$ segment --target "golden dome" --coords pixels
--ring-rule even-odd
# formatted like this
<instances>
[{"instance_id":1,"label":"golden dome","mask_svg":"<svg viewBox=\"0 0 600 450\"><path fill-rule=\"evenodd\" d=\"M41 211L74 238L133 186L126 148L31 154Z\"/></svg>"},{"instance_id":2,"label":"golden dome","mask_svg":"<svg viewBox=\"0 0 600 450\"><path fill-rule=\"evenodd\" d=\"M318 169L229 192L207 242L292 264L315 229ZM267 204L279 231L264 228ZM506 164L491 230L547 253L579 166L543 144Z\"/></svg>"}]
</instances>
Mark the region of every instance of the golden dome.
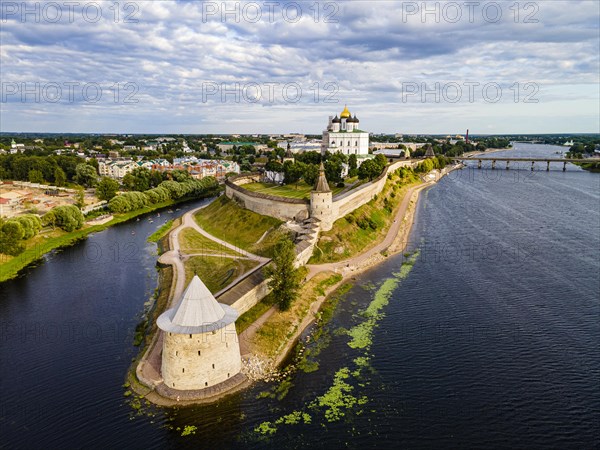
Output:
<instances>
[{"instance_id":1,"label":"golden dome","mask_svg":"<svg viewBox=\"0 0 600 450\"><path fill-rule=\"evenodd\" d=\"M340 116L340 118L350 118L351 116L349 109L348 111L346 104L345 107Z\"/></svg>"}]
</instances>

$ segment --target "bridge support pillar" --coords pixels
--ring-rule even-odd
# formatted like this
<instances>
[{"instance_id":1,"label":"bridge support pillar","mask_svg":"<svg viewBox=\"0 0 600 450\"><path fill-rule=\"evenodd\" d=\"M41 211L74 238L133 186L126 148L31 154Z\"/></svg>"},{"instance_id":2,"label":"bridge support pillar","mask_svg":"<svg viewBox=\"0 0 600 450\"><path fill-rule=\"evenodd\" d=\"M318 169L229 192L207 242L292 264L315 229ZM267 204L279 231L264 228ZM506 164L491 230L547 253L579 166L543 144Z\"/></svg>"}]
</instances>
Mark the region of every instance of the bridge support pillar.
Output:
<instances>
[{"instance_id":1,"label":"bridge support pillar","mask_svg":"<svg viewBox=\"0 0 600 450\"><path fill-rule=\"evenodd\" d=\"M482 161L480 160L478 160L478 169L481 169L482 165Z\"/></svg>"},{"instance_id":2,"label":"bridge support pillar","mask_svg":"<svg viewBox=\"0 0 600 450\"><path fill-rule=\"evenodd\" d=\"M563 170L562 168L563 172L566 171L566 166L567 162L564 162L563 165Z\"/></svg>"},{"instance_id":3,"label":"bridge support pillar","mask_svg":"<svg viewBox=\"0 0 600 450\"><path fill-rule=\"evenodd\" d=\"M546 171L549 171L550 169L550 161L547 161L547 166Z\"/></svg>"},{"instance_id":4,"label":"bridge support pillar","mask_svg":"<svg viewBox=\"0 0 600 450\"><path fill-rule=\"evenodd\" d=\"M508 159L506 162L506 170L509 170L509 165L510 161Z\"/></svg>"},{"instance_id":5,"label":"bridge support pillar","mask_svg":"<svg viewBox=\"0 0 600 450\"><path fill-rule=\"evenodd\" d=\"M492 163L492 170L495 170L496 166L496 160L493 160Z\"/></svg>"},{"instance_id":6,"label":"bridge support pillar","mask_svg":"<svg viewBox=\"0 0 600 450\"><path fill-rule=\"evenodd\" d=\"M534 167L535 161L532 161L531 170L532 171L534 171Z\"/></svg>"}]
</instances>

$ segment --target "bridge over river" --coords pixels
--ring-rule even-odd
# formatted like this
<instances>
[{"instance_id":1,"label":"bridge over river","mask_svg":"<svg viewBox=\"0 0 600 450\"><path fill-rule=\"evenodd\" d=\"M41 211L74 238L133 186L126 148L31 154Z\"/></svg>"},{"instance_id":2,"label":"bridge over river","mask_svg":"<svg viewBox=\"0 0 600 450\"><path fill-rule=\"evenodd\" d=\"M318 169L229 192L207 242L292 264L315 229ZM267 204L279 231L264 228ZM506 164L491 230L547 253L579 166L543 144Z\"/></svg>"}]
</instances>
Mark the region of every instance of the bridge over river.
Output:
<instances>
[{"instance_id":1,"label":"bridge over river","mask_svg":"<svg viewBox=\"0 0 600 450\"><path fill-rule=\"evenodd\" d=\"M473 156L469 157L455 157L452 159L461 162L478 160L478 168L481 169L483 161L492 161L491 169L495 170L497 161L506 162L506 168L508 171L511 162L531 162L531 169L533 172L536 162L546 163L546 170L550 171L550 163L563 163L563 171L566 171L566 167L567 163L595 163L600 164L600 158L575 159L573 158L548 158L526 157L513 157L511 158L505 157L485 156L487 157L479 156Z\"/></svg>"}]
</instances>

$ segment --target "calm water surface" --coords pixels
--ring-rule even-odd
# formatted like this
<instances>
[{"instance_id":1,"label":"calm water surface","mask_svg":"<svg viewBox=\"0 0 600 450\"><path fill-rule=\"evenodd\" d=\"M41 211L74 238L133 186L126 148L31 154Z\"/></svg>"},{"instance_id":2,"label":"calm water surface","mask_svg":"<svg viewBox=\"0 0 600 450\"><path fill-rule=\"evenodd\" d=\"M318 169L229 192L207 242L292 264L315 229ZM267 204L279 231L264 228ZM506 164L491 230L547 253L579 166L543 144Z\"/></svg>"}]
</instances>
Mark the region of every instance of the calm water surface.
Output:
<instances>
[{"instance_id":1,"label":"calm water surface","mask_svg":"<svg viewBox=\"0 0 600 450\"><path fill-rule=\"evenodd\" d=\"M436 447L593 448L600 445L600 177L570 165L564 174L558 164L548 174L541 165L532 173L528 164L521 170L478 170L474 166L450 175L422 195L408 250L421 250L409 275L396 287L375 328L368 351L349 347L346 330L366 320L360 313L372 301L378 288L398 272L405 256L399 255L354 280L320 339L310 345L318 371L297 373L284 399L257 399L257 395L274 385L262 384L214 406L177 409L143 408L143 414L136 414L123 396L124 376L137 350L132 344L134 330L156 285L156 248L144 240L171 215L164 213L151 224L146 218L97 233L78 245L53 254L22 277L0 285L0 437L1 448L57 448L126 446L130 448L187 447L191 448L374 447L432 448ZM360 376L346 378L353 397L362 401L331 423L314 401L333 385L334 375L344 368L354 369L356 357L370 358ZM262 422L272 422L294 411L311 415L311 424L278 425L276 434L266 437L253 430ZM507 156L554 156L562 147L519 144ZM197 427L195 434L181 437L181 430L189 424Z\"/></svg>"}]
</instances>

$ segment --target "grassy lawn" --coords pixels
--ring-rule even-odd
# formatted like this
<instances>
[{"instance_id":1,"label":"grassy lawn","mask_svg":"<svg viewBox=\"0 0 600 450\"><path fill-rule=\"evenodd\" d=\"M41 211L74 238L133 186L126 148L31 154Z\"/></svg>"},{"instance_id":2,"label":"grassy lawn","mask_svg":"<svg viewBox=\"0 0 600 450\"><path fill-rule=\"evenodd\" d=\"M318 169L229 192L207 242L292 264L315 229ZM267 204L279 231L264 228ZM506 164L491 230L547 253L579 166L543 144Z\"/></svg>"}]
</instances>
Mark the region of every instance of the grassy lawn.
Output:
<instances>
[{"instance_id":1,"label":"grassy lawn","mask_svg":"<svg viewBox=\"0 0 600 450\"><path fill-rule=\"evenodd\" d=\"M330 272L324 272L316 275L303 286L298 297L289 310L284 312L276 311L264 324L257 332L253 340L253 349L267 357L274 357L280 350L294 334L297 328L304 318L308 313L310 305L320 296L324 295L327 288L335 284L341 280L341 275Z\"/></svg>"},{"instance_id":2,"label":"grassy lawn","mask_svg":"<svg viewBox=\"0 0 600 450\"><path fill-rule=\"evenodd\" d=\"M184 253L190 254L199 253L210 253L218 255L228 255L241 256L241 254L204 236L195 230L190 228L184 228L179 234L179 241L181 249Z\"/></svg>"},{"instance_id":3,"label":"grassy lawn","mask_svg":"<svg viewBox=\"0 0 600 450\"><path fill-rule=\"evenodd\" d=\"M283 197L305 199L310 199L310 193L313 188L313 186L306 184L303 180L297 184L287 185L281 185L265 183L251 183L242 185L243 188L251 191ZM329 185L334 196L345 188L339 188L332 184Z\"/></svg>"},{"instance_id":4,"label":"grassy lawn","mask_svg":"<svg viewBox=\"0 0 600 450\"><path fill-rule=\"evenodd\" d=\"M214 256L194 256L185 261L186 285L188 284L196 273L201 279L212 293L216 293L225 287L236 278L251 269L257 266L258 262L250 260L229 258Z\"/></svg>"},{"instance_id":5,"label":"grassy lawn","mask_svg":"<svg viewBox=\"0 0 600 450\"><path fill-rule=\"evenodd\" d=\"M233 201L223 195L201 210L195 215L195 219L200 226L210 234L247 251L268 257L272 256L272 250L280 235L277 229L283 222L275 218L258 214L240 207ZM267 231L267 235L258 245L257 241L261 239Z\"/></svg>"},{"instance_id":6,"label":"grassy lawn","mask_svg":"<svg viewBox=\"0 0 600 450\"><path fill-rule=\"evenodd\" d=\"M332 230L321 233L317 247L308 263L317 264L340 261L361 253L373 246L385 236L398 210L399 205L410 187L420 182L418 177L412 171L405 169L400 169L388 179L384 188L376 198L344 217L337 220L334 224Z\"/></svg>"}]
</instances>

